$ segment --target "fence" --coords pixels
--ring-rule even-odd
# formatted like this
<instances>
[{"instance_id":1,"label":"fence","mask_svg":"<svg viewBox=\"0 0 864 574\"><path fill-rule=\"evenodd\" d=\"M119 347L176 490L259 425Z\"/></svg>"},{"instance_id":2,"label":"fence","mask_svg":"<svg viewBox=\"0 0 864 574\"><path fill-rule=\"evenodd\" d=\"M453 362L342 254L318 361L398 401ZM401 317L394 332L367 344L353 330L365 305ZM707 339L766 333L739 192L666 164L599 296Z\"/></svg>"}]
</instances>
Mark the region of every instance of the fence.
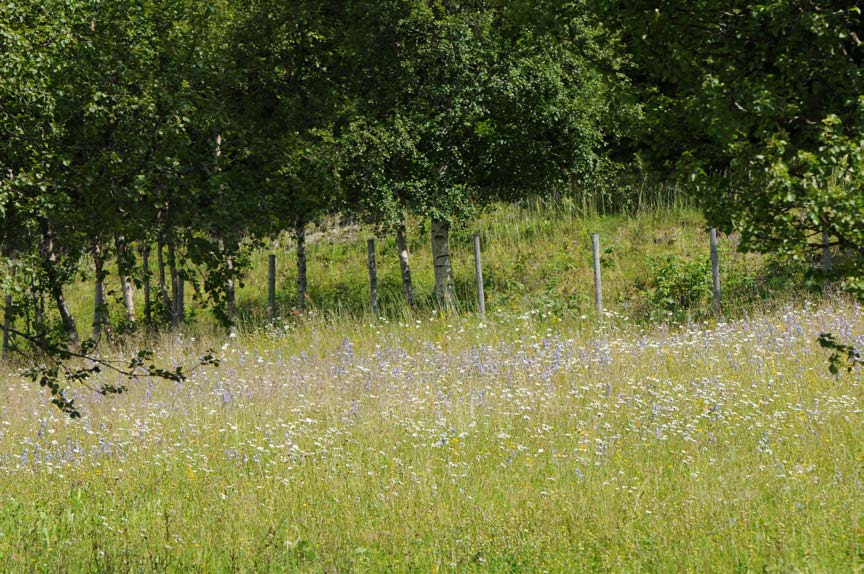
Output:
<instances>
[{"instance_id":1,"label":"fence","mask_svg":"<svg viewBox=\"0 0 864 574\"><path fill-rule=\"evenodd\" d=\"M488 305L484 280L483 251L480 234L473 234L471 243L464 246L473 248L473 281L477 304L476 311L480 317L485 319ZM379 266L376 257L376 239L368 239L365 243L366 267L368 275L368 309L376 316L382 313L379 280ZM590 235L593 269L594 307L597 320L602 320L605 315L601 237L598 232ZM717 232L712 228L707 235L711 266L713 312L719 319L723 314L721 291L720 261ZM271 322L279 317L277 256L270 252L266 257L266 315ZM4 360L10 351L10 338L9 333L13 302L8 294L5 298L2 350ZM360 244L348 242L343 245L333 242L334 255L338 250L344 260L347 254L349 259L355 262L360 259ZM398 295L411 307L411 301L406 299L412 292L401 285L397 287L391 283L387 286L390 299ZM829 240L826 236L823 240L822 266L826 271L831 265ZM402 254L407 253L403 236L396 246L400 255L400 265L405 265ZM469 251L453 250L454 262L468 259ZM184 301L178 301L176 312L181 318L185 314ZM356 280L358 270L356 266L350 276ZM463 295L470 286L463 283ZM330 258L338 263L339 257L334 256ZM263 266L263 260L258 264Z\"/></svg>"},{"instance_id":2,"label":"fence","mask_svg":"<svg viewBox=\"0 0 864 574\"><path fill-rule=\"evenodd\" d=\"M381 311L379 296L379 281L375 239L367 239L366 244L366 256L369 286L369 307L376 317ZM486 318L487 304L483 274L483 264L480 234L474 234L472 238L473 251L474 275L478 315L482 318ZM605 312L603 300L603 288L600 234L594 232L591 236L594 288L594 300L596 316L602 318ZM714 311L717 317L722 317L720 272L720 263L717 233L713 227L708 234L712 276L712 291ZM271 253L268 257L267 296L267 311L269 320L275 320L278 315L276 301L277 267L276 255Z\"/></svg>"}]
</instances>

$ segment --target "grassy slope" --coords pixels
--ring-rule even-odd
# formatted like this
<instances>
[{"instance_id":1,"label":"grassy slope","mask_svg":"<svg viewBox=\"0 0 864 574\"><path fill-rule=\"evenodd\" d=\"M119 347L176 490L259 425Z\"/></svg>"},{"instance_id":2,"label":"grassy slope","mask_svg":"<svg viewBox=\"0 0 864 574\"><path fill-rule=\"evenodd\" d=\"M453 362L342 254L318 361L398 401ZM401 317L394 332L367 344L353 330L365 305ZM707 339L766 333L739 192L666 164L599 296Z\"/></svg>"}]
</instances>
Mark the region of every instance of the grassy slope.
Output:
<instances>
[{"instance_id":1,"label":"grassy slope","mask_svg":"<svg viewBox=\"0 0 864 574\"><path fill-rule=\"evenodd\" d=\"M663 311L649 301L657 273L651 270L651 262L669 256L705 263L701 286L706 292L710 285L707 236L701 214L691 209L660 210L636 216L582 217L580 208L566 201L560 203L498 206L465 227L453 231L451 250L460 312L476 311L472 234L476 232L482 237L487 306L491 314L537 312L552 314L565 321L578 321L594 313L590 233L600 233L602 253L605 308L635 320L661 317ZM373 236L373 229L355 227L336 230L312 231L308 254L310 301L314 314L342 317L358 317L369 314L369 289L366 262L366 239ZM753 303L779 291L790 292L789 284L777 290L761 256L739 254L734 238L721 238L721 267L727 316L739 316L751 309ZM415 317L405 308L394 237L377 240L377 261L382 314L394 320ZM267 250L252 254L252 269L237 293L241 327L252 328L266 323ZM433 277L428 232L422 221L409 226L409 245L420 317L427 316L434 306L432 294ZM296 268L291 243L284 240L272 250L277 254L277 298L281 316L289 318L295 299ZM87 334L92 310L92 286L80 282L69 289L69 296L83 332ZM711 306L705 297L693 306L694 317L704 316ZM206 323L207 313L193 310L192 314ZM113 313L119 316L119 303L113 302ZM188 292L190 310L195 307ZM108 284L117 293L120 286Z\"/></svg>"},{"instance_id":2,"label":"grassy slope","mask_svg":"<svg viewBox=\"0 0 864 574\"><path fill-rule=\"evenodd\" d=\"M754 295L768 284L762 259L724 251L724 276L740 287L726 299L729 325L698 324L683 330L643 322L652 289L647 259L670 254L706 259L707 247L700 217L689 211L582 220L561 206L554 209L503 207L483 216L476 226L484 238L491 316L484 324L472 315L470 228L454 234L456 274L465 308L445 317L429 313L429 300L412 316L401 305L394 245L380 241L379 264L387 320L371 321L366 311L365 232L348 241L315 240L309 251L314 312L267 329L252 329L263 310L265 253L257 254L254 272L239 296L248 329L231 339L206 327L206 320L180 334L159 334L160 357L167 363L188 361L208 347L220 349L223 367L200 372L188 384L136 383L126 396L106 398L79 389L84 421L70 422L51 409L43 393L12 374L0 386L0 571L338 572L431 571L853 571L864 563L862 374L827 377L825 355L813 343L817 332L830 329L846 341L864 342L864 317L857 306L820 297L814 305L790 300L789 292L761 303ZM592 316L589 234L596 230L603 236L607 307L620 313L599 326ZM411 234L418 293L432 290L425 237L415 226ZM90 286L78 285L72 300L86 312ZM293 278L289 271L280 277L286 313Z\"/></svg>"}]
</instances>

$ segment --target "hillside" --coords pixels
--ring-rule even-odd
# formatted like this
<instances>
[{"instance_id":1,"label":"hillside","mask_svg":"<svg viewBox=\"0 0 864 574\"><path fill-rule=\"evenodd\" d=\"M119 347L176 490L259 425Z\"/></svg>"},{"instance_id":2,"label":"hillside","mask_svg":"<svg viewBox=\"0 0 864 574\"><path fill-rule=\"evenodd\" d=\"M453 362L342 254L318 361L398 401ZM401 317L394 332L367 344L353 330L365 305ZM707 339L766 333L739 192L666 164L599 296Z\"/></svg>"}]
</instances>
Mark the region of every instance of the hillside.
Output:
<instances>
[{"instance_id":1,"label":"hillside","mask_svg":"<svg viewBox=\"0 0 864 574\"><path fill-rule=\"evenodd\" d=\"M804 272L735 251L735 238L720 238L725 316L721 322L712 314L706 233L697 211L664 208L631 216L582 217L568 203L498 206L453 235L453 253L461 306L453 313L435 313L430 296L432 280L421 222L409 229L419 304L414 312L403 306L393 240L377 242L383 316L368 313L365 241L372 231L359 227L317 228L308 247L312 307L304 314L291 313L293 270L285 265L291 245L281 245L279 285L282 320L266 325L266 250L255 252L250 277L239 293L241 329L230 337L199 309L182 330L150 333L150 344L163 364L187 365L212 348L222 365L198 370L186 381L138 380L119 396L105 396L73 382L68 392L84 418L74 421L52 407L46 390L10 371L0 391L0 485L7 499L0 511L0 569L12 571L447 571L772 570L786 564L805 564L817 571L847 571L861 565L862 548L860 480L861 370L833 378L815 337L829 330L848 343L864 342L861 308L844 298L791 286ZM486 322L474 315L472 233L483 238L489 310ZM594 314L589 233L601 234L607 314L600 322ZM71 290L78 313L91 312L89 280ZM116 384L116 374L102 373L88 385Z\"/></svg>"},{"instance_id":2,"label":"hillside","mask_svg":"<svg viewBox=\"0 0 864 574\"><path fill-rule=\"evenodd\" d=\"M301 328L276 329L235 338L166 335L158 346L161 359L182 365L209 346L216 347L223 366L198 371L187 382L140 381L122 395L105 397L80 387L73 391L84 418L75 422L53 408L38 386L10 375L0 389L0 491L0 568L4 571L412 572L627 571L774 571L796 563L814 571L855 572L862 559L861 434L861 371L838 378L827 374L826 354L814 343L819 331L831 330L851 342L863 334L861 308L840 300L797 303L712 328L700 324L674 331L662 326L611 325L602 332L577 331L532 315L497 317L483 324L470 317L433 317L402 324L310 321ZM106 373L92 382L116 380Z\"/></svg>"},{"instance_id":3,"label":"hillside","mask_svg":"<svg viewBox=\"0 0 864 574\"><path fill-rule=\"evenodd\" d=\"M532 202L524 205L500 204L483 213L472 223L452 232L451 247L459 313L477 312L472 235L477 232L481 238L485 291L489 316L539 314L574 325L595 318L590 234L600 234L604 305L608 313L635 322L700 320L712 316L708 238L702 215L695 209L663 207L634 215L582 216L583 209L566 199L555 202ZM307 249L310 317L358 318L370 315L366 239L376 237L373 227L330 224L312 229ZM724 316L735 317L803 289L803 269L775 265L762 255L738 253L736 236L720 237L720 250ZM395 238L389 235L375 241L381 316L394 320L428 316L435 308L428 223L409 221L408 236L417 305L412 313L403 298ZM238 320L240 329L253 329L267 324L267 255L277 254L277 303L281 318L294 321L296 268L292 241L285 236L268 248L253 251L250 270L238 292ZM85 334L92 311L92 286L88 279L72 286L68 293ZM186 293L190 327L212 324L209 313L199 307L190 288ZM116 296L111 303L115 319L120 319L119 288L109 277L109 286ZM140 289L136 295L139 314L143 304Z\"/></svg>"}]
</instances>

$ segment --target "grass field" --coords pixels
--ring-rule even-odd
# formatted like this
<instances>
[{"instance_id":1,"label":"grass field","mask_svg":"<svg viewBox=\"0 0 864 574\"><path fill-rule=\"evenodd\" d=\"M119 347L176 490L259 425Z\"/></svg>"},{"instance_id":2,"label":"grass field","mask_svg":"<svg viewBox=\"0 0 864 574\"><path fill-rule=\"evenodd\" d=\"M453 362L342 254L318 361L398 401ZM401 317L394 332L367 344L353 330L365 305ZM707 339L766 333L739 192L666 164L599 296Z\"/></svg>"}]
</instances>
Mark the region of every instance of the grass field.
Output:
<instances>
[{"instance_id":1,"label":"grass field","mask_svg":"<svg viewBox=\"0 0 864 574\"><path fill-rule=\"evenodd\" d=\"M850 302L826 302L802 303L726 324L644 328L621 323L575 331L532 316L503 318L483 324L473 317L435 317L406 324L317 321L223 340L221 368L198 372L187 384L136 384L126 396L109 398L78 391L85 418L72 422L50 408L38 389L11 376L0 389L0 570L8 572L258 572L539 571L850 572L864 564L864 452L861 372L832 378L813 338L826 329L849 341L864 342L864 315ZM161 346L164 358L184 362L215 342L167 334Z\"/></svg>"},{"instance_id":2,"label":"grass field","mask_svg":"<svg viewBox=\"0 0 864 574\"><path fill-rule=\"evenodd\" d=\"M0 385L0 571L5 572L781 572L847 572L864 570L864 393L861 370L834 378L816 334L830 330L843 342L864 345L863 309L839 296L807 291L794 281L804 275L757 256L734 253L735 237L723 238L724 320L711 315L707 245L702 219L692 210L665 210L637 216L583 217L565 204L499 207L453 235L453 250L461 307L446 316L432 311L430 257L421 224L410 227L420 308L409 312L401 302L397 259L391 240L378 242L384 317L368 313L364 228L314 235L309 251L312 310L301 317L290 313L293 275L284 255L279 282L283 319L270 326L264 320L266 250L253 254L253 271L240 293L241 329L229 338L201 311L178 333L156 333L153 343L163 364L187 364L214 347L223 365L196 372L188 383L137 382L126 395L106 398L81 388L72 391L85 417L73 422L55 410L37 387L10 371ZM471 233L484 237L490 316L484 323L473 314ZM599 322L593 312L589 233L603 237L607 316ZM91 287L84 281L69 290L82 327L86 323Z\"/></svg>"}]
</instances>

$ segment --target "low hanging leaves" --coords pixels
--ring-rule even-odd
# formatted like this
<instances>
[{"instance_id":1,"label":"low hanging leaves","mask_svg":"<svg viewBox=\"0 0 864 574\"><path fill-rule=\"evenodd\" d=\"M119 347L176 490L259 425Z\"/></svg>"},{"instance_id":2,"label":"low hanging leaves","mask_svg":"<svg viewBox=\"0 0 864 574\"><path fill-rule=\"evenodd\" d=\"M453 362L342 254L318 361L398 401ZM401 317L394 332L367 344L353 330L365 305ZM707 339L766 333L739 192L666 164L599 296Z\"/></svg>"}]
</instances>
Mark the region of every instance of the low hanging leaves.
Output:
<instances>
[{"instance_id":1,"label":"low hanging leaves","mask_svg":"<svg viewBox=\"0 0 864 574\"><path fill-rule=\"evenodd\" d=\"M829 361L829 370L832 374L838 375L842 369L850 373L855 367L864 365L864 359L859 351L853 347L838 342L833 334L829 333L820 333L818 340L820 346L824 349L832 351Z\"/></svg>"},{"instance_id":2,"label":"low hanging leaves","mask_svg":"<svg viewBox=\"0 0 864 574\"><path fill-rule=\"evenodd\" d=\"M52 404L73 419L80 418L81 414L74 400L67 395L67 390L71 384L77 384L104 396L120 395L128 391L126 384L116 385L107 383L95 386L89 384L93 377L105 371L113 371L126 381L153 378L183 383L196 369L207 366L219 366L220 362L214 351L209 350L187 369L182 364L170 369L158 366L154 360L154 353L150 350L140 350L128 361L106 358L95 354L95 347L91 340L84 341L77 352L63 346L49 343L43 338L35 337L8 327L9 335L27 340L38 352L30 359L34 364L23 371L24 376L50 391Z\"/></svg>"}]
</instances>

